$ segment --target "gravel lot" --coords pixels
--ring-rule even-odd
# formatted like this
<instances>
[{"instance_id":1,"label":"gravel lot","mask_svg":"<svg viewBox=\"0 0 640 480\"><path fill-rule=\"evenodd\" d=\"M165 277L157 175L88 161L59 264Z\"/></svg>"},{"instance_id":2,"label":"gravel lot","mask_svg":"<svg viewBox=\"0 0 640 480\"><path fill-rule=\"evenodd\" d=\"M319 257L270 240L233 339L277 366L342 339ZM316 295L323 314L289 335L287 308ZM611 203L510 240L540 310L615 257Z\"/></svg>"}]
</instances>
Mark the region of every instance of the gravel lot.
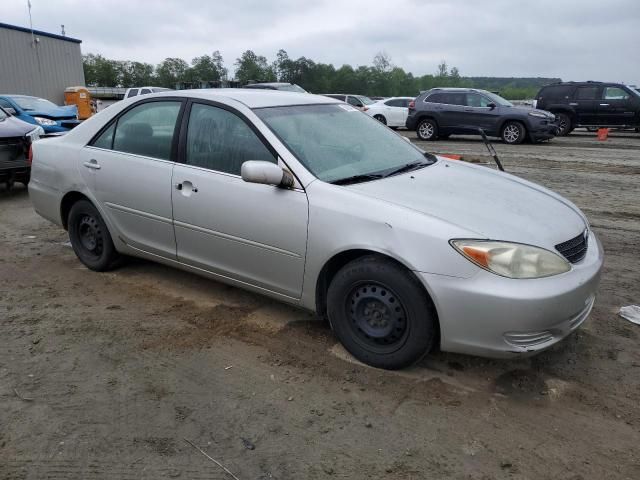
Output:
<instances>
[{"instance_id":1,"label":"gravel lot","mask_svg":"<svg viewBox=\"0 0 640 480\"><path fill-rule=\"evenodd\" d=\"M400 372L387 372L356 365L337 345L326 324L309 314L261 297L155 264L134 260L113 273L97 274L82 267L67 244L67 233L34 214L25 189L0 192L0 479L157 479L161 478L218 479L232 478L184 440L189 440L241 479L583 479L640 478L640 328L616 316L619 306L640 303L640 135L617 133L606 142L597 142L594 134L578 133L538 145L495 145L507 171L545 185L569 198L585 211L605 247L606 266L594 312L578 332L551 350L531 359L497 361L435 352L414 368ZM421 144L427 151L462 154L467 161L488 162L487 150L478 138L453 138L449 141ZM416 141L414 132L403 133Z\"/></svg>"}]
</instances>

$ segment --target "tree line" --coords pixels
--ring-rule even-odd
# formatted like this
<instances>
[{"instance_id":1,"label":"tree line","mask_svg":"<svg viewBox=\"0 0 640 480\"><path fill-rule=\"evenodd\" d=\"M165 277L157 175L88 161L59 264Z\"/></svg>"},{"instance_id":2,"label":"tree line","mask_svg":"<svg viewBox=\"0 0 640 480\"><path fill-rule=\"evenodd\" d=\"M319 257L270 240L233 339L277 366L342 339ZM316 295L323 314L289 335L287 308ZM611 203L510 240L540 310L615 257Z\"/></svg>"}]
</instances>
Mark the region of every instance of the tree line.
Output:
<instances>
[{"instance_id":1,"label":"tree line","mask_svg":"<svg viewBox=\"0 0 640 480\"><path fill-rule=\"evenodd\" d=\"M436 87L458 87L481 88L498 92L507 99L531 99L540 87L561 80L556 78L544 78L462 77L456 67L451 67L443 60L432 74L416 76L393 64L390 56L383 52L377 54L370 65L354 67L346 64L337 68L331 64L315 62L303 56L296 59L290 58L287 51L280 49L273 62L249 49L234 61L235 73L231 79L220 51L196 57L189 63L183 59L170 57L155 65L144 62L112 60L96 54L83 55L85 78L87 86L117 87L158 86L170 88L197 88L201 86L243 85L253 81L265 82L274 81L296 83L308 91L316 93L355 93L373 96L415 96L421 91Z\"/></svg>"}]
</instances>

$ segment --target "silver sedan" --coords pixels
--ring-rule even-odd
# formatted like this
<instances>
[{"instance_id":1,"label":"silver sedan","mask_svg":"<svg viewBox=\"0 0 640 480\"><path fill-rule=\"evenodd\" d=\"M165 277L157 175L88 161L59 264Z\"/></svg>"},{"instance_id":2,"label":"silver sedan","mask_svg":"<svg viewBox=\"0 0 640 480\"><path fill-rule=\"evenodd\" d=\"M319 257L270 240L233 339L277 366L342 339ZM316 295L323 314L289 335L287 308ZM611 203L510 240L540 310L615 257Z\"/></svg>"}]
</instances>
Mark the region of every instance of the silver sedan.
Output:
<instances>
[{"instance_id":1,"label":"silver sedan","mask_svg":"<svg viewBox=\"0 0 640 480\"><path fill-rule=\"evenodd\" d=\"M90 270L103 271L114 267L123 254L147 258L279 299L327 317L337 337L357 359L380 368L399 368L412 364L436 346L446 351L491 356L518 356L540 351L563 339L586 319L593 305L603 260L603 249L582 212L565 198L530 182L484 167L439 158L423 152L380 123L343 102L308 94L235 89L157 93L122 101L81 124L64 137L34 144L30 195L37 213L68 230L76 255Z\"/></svg>"}]
</instances>

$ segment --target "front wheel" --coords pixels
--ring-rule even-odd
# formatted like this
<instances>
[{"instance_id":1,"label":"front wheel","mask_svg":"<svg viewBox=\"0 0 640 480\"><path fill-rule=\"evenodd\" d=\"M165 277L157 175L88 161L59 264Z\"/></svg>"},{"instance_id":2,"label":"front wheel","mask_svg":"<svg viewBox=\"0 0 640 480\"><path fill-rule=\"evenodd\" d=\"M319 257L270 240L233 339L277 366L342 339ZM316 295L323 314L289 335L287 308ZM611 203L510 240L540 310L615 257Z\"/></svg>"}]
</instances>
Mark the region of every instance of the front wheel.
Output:
<instances>
[{"instance_id":1,"label":"front wheel","mask_svg":"<svg viewBox=\"0 0 640 480\"><path fill-rule=\"evenodd\" d=\"M115 248L107 227L100 214L93 204L86 200L80 200L73 205L68 216L68 229L70 241L73 249L80 261L91 270L98 271L107 271L114 267L119 259L119 255Z\"/></svg>"},{"instance_id":2,"label":"front wheel","mask_svg":"<svg viewBox=\"0 0 640 480\"><path fill-rule=\"evenodd\" d=\"M503 127L501 136L504 142L508 144L520 144L524 141L525 137L526 131L524 127L521 123L517 122L507 122Z\"/></svg>"},{"instance_id":3,"label":"front wheel","mask_svg":"<svg viewBox=\"0 0 640 480\"><path fill-rule=\"evenodd\" d=\"M348 263L336 274L329 287L327 297L327 312L333 331L347 350L360 361L375 367L387 369L399 369L413 364L429 352L434 344L437 330L437 320L435 311L430 299L420 283L408 270L390 260L376 256L366 256Z\"/></svg>"},{"instance_id":4,"label":"front wheel","mask_svg":"<svg viewBox=\"0 0 640 480\"><path fill-rule=\"evenodd\" d=\"M431 119L422 119L419 123L416 129L417 136L422 140L427 141L431 141L437 138L438 129L437 125L435 121Z\"/></svg>"}]
</instances>

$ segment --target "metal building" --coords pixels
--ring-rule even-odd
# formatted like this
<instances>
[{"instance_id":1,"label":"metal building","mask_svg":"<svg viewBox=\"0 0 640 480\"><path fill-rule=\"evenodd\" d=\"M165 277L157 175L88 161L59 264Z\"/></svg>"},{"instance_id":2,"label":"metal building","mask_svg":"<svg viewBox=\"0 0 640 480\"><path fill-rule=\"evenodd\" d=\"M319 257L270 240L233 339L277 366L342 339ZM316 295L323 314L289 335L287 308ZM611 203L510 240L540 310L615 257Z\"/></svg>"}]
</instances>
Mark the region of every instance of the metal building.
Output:
<instances>
[{"instance_id":1,"label":"metal building","mask_svg":"<svg viewBox=\"0 0 640 480\"><path fill-rule=\"evenodd\" d=\"M85 82L80 44L81 40L31 29L0 23L0 94L23 94L41 97L60 105L64 103L64 89L70 86L83 86Z\"/></svg>"}]
</instances>

